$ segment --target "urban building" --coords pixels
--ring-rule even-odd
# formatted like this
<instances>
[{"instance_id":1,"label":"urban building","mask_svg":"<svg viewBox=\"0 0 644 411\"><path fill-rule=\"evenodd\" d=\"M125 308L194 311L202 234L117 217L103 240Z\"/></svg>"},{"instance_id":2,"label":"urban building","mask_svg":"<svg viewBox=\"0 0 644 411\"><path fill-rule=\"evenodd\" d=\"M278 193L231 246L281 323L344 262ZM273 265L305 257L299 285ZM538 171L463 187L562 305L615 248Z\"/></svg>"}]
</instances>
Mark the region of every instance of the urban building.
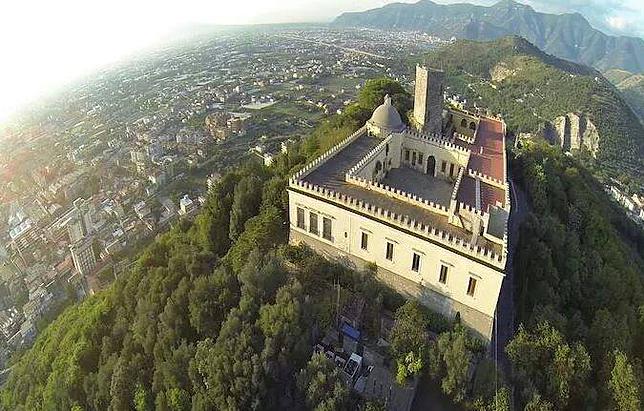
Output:
<instances>
[{"instance_id":1,"label":"urban building","mask_svg":"<svg viewBox=\"0 0 644 411\"><path fill-rule=\"evenodd\" d=\"M485 341L491 341L497 302L504 277L507 251L507 225L510 209L505 153L505 124L497 118L479 117L461 110L447 110L445 117L433 101L442 93L442 75L433 69L418 68L415 105L422 108L420 123L427 132L420 132L404 127L388 96L366 125L305 167L289 180L290 243L304 242L327 257L338 259L357 269L375 262L378 277L404 295L417 299L432 309L450 318L460 317L461 321Z\"/></svg>"},{"instance_id":2,"label":"urban building","mask_svg":"<svg viewBox=\"0 0 644 411\"><path fill-rule=\"evenodd\" d=\"M97 263L95 251L93 245L93 238L89 237L83 241L70 245L70 249L73 262L76 269L81 275L85 276L93 270Z\"/></svg>"},{"instance_id":3,"label":"urban building","mask_svg":"<svg viewBox=\"0 0 644 411\"><path fill-rule=\"evenodd\" d=\"M180 206L179 214L184 216L189 214L196 210L196 207L192 199L186 194L181 198L179 202Z\"/></svg>"}]
</instances>

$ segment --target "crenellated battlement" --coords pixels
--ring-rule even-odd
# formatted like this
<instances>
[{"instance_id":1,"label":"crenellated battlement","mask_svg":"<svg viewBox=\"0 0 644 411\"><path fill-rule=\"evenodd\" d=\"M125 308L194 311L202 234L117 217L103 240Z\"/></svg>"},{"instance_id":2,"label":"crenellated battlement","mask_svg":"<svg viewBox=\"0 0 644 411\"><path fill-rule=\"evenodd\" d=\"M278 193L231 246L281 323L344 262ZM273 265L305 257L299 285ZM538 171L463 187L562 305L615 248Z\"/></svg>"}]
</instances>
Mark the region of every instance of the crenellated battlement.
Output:
<instances>
[{"instance_id":1,"label":"crenellated battlement","mask_svg":"<svg viewBox=\"0 0 644 411\"><path fill-rule=\"evenodd\" d=\"M300 170L291 177L291 180L296 180L301 178L307 175L313 171L355 140L360 137L366 133L366 126L363 126L348 137L328 150L320 156L311 162L306 165Z\"/></svg>"},{"instance_id":2,"label":"crenellated battlement","mask_svg":"<svg viewBox=\"0 0 644 411\"><path fill-rule=\"evenodd\" d=\"M450 150L454 150L460 152L464 154L469 154L470 150L455 144L443 138L437 134L427 135L410 129L406 129L401 133L407 137L412 138L426 142L431 143Z\"/></svg>"},{"instance_id":3,"label":"crenellated battlement","mask_svg":"<svg viewBox=\"0 0 644 411\"><path fill-rule=\"evenodd\" d=\"M489 214L487 212L480 210L477 209L473 206L460 202L459 205L459 209L478 216L482 218L483 219L489 218Z\"/></svg>"},{"instance_id":4,"label":"crenellated battlement","mask_svg":"<svg viewBox=\"0 0 644 411\"><path fill-rule=\"evenodd\" d=\"M389 135L375 147L370 151L352 167L346 174L354 176L373 160L374 157L384 150L386 145L392 141L393 135Z\"/></svg>"},{"instance_id":5,"label":"crenellated battlement","mask_svg":"<svg viewBox=\"0 0 644 411\"><path fill-rule=\"evenodd\" d=\"M457 196L463 176L465 167L460 167L459 170L451 196L451 200L456 200Z\"/></svg>"},{"instance_id":6,"label":"crenellated battlement","mask_svg":"<svg viewBox=\"0 0 644 411\"><path fill-rule=\"evenodd\" d=\"M363 187L369 190L375 191L393 198L407 202L434 213L446 216L450 215L447 207L441 205L418 196L393 187L356 176L350 175L348 172L345 176L345 180L350 183Z\"/></svg>"},{"instance_id":7,"label":"crenellated battlement","mask_svg":"<svg viewBox=\"0 0 644 411\"><path fill-rule=\"evenodd\" d=\"M457 132L454 132L454 137L459 139L470 144L472 144L475 142L476 138L476 133L472 136L471 137Z\"/></svg>"},{"instance_id":8,"label":"crenellated battlement","mask_svg":"<svg viewBox=\"0 0 644 411\"><path fill-rule=\"evenodd\" d=\"M486 183L501 189L506 189L507 185L503 180L493 178L478 171L472 169L468 169L468 175L473 178L477 179L477 178Z\"/></svg>"},{"instance_id":9,"label":"crenellated battlement","mask_svg":"<svg viewBox=\"0 0 644 411\"><path fill-rule=\"evenodd\" d=\"M353 210L364 213L391 224L422 236L456 251L460 252L499 268L504 269L506 256L504 237L504 251L500 254L494 252L488 248L472 244L468 241L453 234L419 222L407 216L395 213L391 211L341 193L305 181L292 178L289 183L290 187L315 196L325 198Z\"/></svg>"}]
</instances>

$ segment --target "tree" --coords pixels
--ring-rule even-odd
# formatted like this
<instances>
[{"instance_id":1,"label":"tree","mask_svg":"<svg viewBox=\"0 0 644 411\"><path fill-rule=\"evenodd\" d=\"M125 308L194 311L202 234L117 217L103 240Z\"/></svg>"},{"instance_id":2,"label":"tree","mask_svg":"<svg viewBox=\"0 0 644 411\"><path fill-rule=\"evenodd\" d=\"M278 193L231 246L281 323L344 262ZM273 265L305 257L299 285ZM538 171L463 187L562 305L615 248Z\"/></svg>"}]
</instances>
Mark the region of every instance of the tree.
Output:
<instances>
[{"instance_id":1,"label":"tree","mask_svg":"<svg viewBox=\"0 0 644 411\"><path fill-rule=\"evenodd\" d=\"M512 408L512 400L510 390L506 386L500 387L486 404L480 397L475 403L475 408L479 411L510 411Z\"/></svg>"},{"instance_id":2,"label":"tree","mask_svg":"<svg viewBox=\"0 0 644 411\"><path fill-rule=\"evenodd\" d=\"M287 180L285 177L275 176L266 182L263 188L261 209L265 209L272 206L282 211L284 218L286 218L286 213L288 209L288 196L286 188L287 184Z\"/></svg>"},{"instance_id":3,"label":"tree","mask_svg":"<svg viewBox=\"0 0 644 411\"><path fill-rule=\"evenodd\" d=\"M591 369L590 358L583 345L578 343L571 347L559 332L546 321L538 325L534 331L528 331L521 325L516 335L505 348L520 381L523 385L542 394L547 401L551 402L559 408L565 408L573 400L581 400L586 389L586 381Z\"/></svg>"},{"instance_id":4,"label":"tree","mask_svg":"<svg viewBox=\"0 0 644 411\"><path fill-rule=\"evenodd\" d=\"M265 389L263 374L259 352L261 344L256 328L243 320L238 309L234 309L230 313L221 330L216 342L211 339L207 339L199 342L192 366L194 370L191 374L195 389L206 409L234 409L255 410L260 408Z\"/></svg>"},{"instance_id":5,"label":"tree","mask_svg":"<svg viewBox=\"0 0 644 411\"><path fill-rule=\"evenodd\" d=\"M423 360L415 351L410 351L404 358L397 361L397 365L396 382L400 385L404 385L409 377L419 375L423 367Z\"/></svg>"},{"instance_id":6,"label":"tree","mask_svg":"<svg viewBox=\"0 0 644 411\"><path fill-rule=\"evenodd\" d=\"M194 237L204 250L210 250L214 255L219 256L224 255L227 251L230 245L229 230L230 216L230 212L232 205L234 189L239 179L238 175L234 173L226 173L222 178L209 193L205 204L201 211L195 219L195 223L192 228Z\"/></svg>"},{"instance_id":7,"label":"tree","mask_svg":"<svg viewBox=\"0 0 644 411\"><path fill-rule=\"evenodd\" d=\"M296 281L280 288L275 299L275 303L263 305L260 309L257 324L264 337L264 347L260 356L265 373L270 380L269 385L269 393L272 397L271 403L276 404L281 403L280 408L291 408L294 395L294 382L292 377L298 369L305 364L307 356L310 355L310 346L306 324L304 319L302 287Z\"/></svg>"},{"instance_id":8,"label":"tree","mask_svg":"<svg viewBox=\"0 0 644 411\"><path fill-rule=\"evenodd\" d=\"M196 278L189 297L189 307L190 323L197 331L201 335L213 337L218 334L220 325L225 319L226 314L230 309L236 305L239 299L239 286L237 279L231 271L224 266L220 266L214 270L213 274L208 276Z\"/></svg>"},{"instance_id":9,"label":"tree","mask_svg":"<svg viewBox=\"0 0 644 411\"><path fill-rule=\"evenodd\" d=\"M256 248L260 253L264 253L277 244L284 241L286 234L284 221L281 218L279 210L273 207L268 207L258 215L248 220L246 224L246 228L234 245L229 251L226 257L232 268L234 273L239 273L242 268L245 264L251 252Z\"/></svg>"},{"instance_id":10,"label":"tree","mask_svg":"<svg viewBox=\"0 0 644 411\"><path fill-rule=\"evenodd\" d=\"M236 186L234 190L234 195L230 215L229 237L234 242L244 230L244 225L248 219L258 214L261 198L262 183L259 177L251 175L242 178Z\"/></svg>"},{"instance_id":11,"label":"tree","mask_svg":"<svg viewBox=\"0 0 644 411\"><path fill-rule=\"evenodd\" d=\"M406 119L406 114L412 107L411 97L399 82L389 78L384 77L368 80L360 91L357 100L358 105L362 111L357 110L354 115L358 114L357 118L360 120L360 124L364 124L374 110L383 103L384 96L388 94L392 99L393 104L396 108L403 119ZM361 117L366 114L366 118Z\"/></svg>"},{"instance_id":12,"label":"tree","mask_svg":"<svg viewBox=\"0 0 644 411\"><path fill-rule=\"evenodd\" d=\"M366 402L366 403L364 411L386 411L386 407L385 406L381 401L375 400L370 400Z\"/></svg>"},{"instance_id":13,"label":"tree","mask_svg":"<svg viewBox=\"0 0 644 411\"><path fill-rule=\"evenodd\" d=\"M457 402L464 401L466 392L468 371L472 361L473 355L468 346L469 345L467 332L462 325L458 324L454 330L441 333L436 342L432 342L429 349L430 376L441 381L441 387L444 392L452 397Z\"/></svg>"},{"instance_id":14,"label":"tree","mask_svg":"<svg viewBox=\"0 0 644 411\"><path fill-rule=\"evenodd\" d=\"M134 407L136 411L147 411L152 410L152 404L151 406L149 395L146 389L140 384L138 384L135 389L134 398Z\"/></svg>"},{"instance_id":15,"label":"tree","mask_svg":"<svg viewBox=\"0 0 644 411\"><path fill-rule=\"evenodd\" d=\"M340 378L339 371L335 365L321 353L313 354L313 356L306 366L297 376L297 385L300 395L308 409L319 411L343 410L348 409L349 392L345 385Z\"/></svg>"},{"instance_id":16,"label":"tree","mask_svg":"<svg viewBox=\"0 0 644 411\"><path fill-rule=\"evenodd\" d=\"M553 411L553 405L548 401L542 398L540 394L534 392L529 402L525 405L524 411Z\"/></svg>"},{"instance_id":17,"label":"tree","mask_svg":"<svg viewBox=\"0 0 644 411\"><path fill-rule=\"evenodd\" d=\"M412 351L422 355L427 343L427 320L418 300L410 299L401 307L396 311L394 325L392 328L390 337L392 353L396 358L402 358Z\"/></svg>"},{"instance_id":18,"label":"tree","mask_svg":"<svg viewBox=\"0 0 644 411\"><path fill-rule=\"evenodd\" d=\"M616 409L626 411L633 411L640 410L640 394L637 380L632 366L628 361L626 355L619 351L615 351L614 356L615 360L610 379L608 384L612 394Z\"/></svg>"},{"instance_id":19,"label":"tree","mask_svg":"<svg viewBox=\"0 0 644 411\"><path fill-rule=\"evenodd\" d=\"M261 302L272 300L279 287L283 285L286 279L287 275L280 261L273 252L263 256L259 249L254 249L247 257L246 263L238 275L242 288L243 292L250 294Z\"/></svg>"}]
</instances>

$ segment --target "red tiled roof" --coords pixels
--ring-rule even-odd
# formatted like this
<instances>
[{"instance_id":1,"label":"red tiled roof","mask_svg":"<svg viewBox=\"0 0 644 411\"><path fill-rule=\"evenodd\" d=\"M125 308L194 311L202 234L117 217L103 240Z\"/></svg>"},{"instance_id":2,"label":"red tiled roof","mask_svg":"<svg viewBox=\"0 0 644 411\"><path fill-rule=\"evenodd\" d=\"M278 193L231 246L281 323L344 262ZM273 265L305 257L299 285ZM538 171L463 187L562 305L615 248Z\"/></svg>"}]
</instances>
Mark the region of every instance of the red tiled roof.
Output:
<instances>
[{"instance_id":1,"label":"red tiled roof","mask_svg":"<svg viewBox=\"0 0 644 411\"><path fill-rule=\"evenodd\" d=\"M476 196L475 179L468 176L464 175L461 181L458 191L457 195L457 199L458 203L463 203L469 205L473 207L476 205Z\"/></svg>"},{"instance_id":2,"label":"red tiled roof","mask_svg":"<svg viewBox=\"0 0 644 411\"><path fill-rule=\"evenodd\" d=\"M505 165L503 153L503 125L500 121L487 118L481 118L479 125L475 142L472 145L456 139L455 143L472 151L467 168L501 181L505 180ZM488 206L494 206L498 202L502 204L505 202L505 194L504 190L481 181L480 190L480 205L482 211L488 211ZM474 207L477 199L476 188L476 180L468 176L466 171L460 185L457 200Z\"/></svg>"},{"instance_id":3,"label":"red tiled roof","mask_svg":"<svg viewBox=\"0 0 644 411\"><path fill-rule=\"evenodd\" d=\"M487 212L489 207L494 206L498 203L503 204L505 197L505 191L497 187L488 184L481 181L480 187L481 205L482 210Z\"/></svg>"},{"instance_id":4,"label":"red tiled roof","mask_svg":"<svg viewBox=\"0 0 644 411\"><path fill-rule=\"evenodd\" d=\"M485 118L481 118L478 129L476 141L468 146L471 152L469 168L496 179L503 180L504 176L503 143L503 126L501 122Z\"/></svg>"}]
</instances>

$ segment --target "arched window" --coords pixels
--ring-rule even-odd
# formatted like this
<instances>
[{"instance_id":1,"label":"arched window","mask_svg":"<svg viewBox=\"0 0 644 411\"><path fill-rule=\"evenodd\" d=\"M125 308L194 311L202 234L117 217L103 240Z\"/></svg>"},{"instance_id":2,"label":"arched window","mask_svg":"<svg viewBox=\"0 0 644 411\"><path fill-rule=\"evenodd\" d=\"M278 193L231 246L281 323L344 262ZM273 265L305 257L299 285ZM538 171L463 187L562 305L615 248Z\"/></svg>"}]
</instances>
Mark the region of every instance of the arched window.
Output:
<instances>
[{"instance_id":1,"label":"arched window","mask_svg":"<svg viewBox=\"0 0 644 411\"><path fill-rule=\"evenodd\" d=\"M467 123L466 119L462 119L461 123L461 127L465 128L467 127Z\"/></svg>"},{"instance_id":2,"label":"arched window","mask_svg":"<svg viewBox=\"0 0 644 411\"><path fill-rule=\"evenodd\" d=\"M386 156L388 156L389 152L389 144L386 144Z\"/></svg>"},{"instance_id":3,"label":"arched window","mask_svg":"<svg viewBox=\"0 0 644 411\"><path fill-rule=\"evenodd\" d=\"M476 129L476 125L475 122L471 122L469 126L469 127L471 130L475 130Z\"/></svg>"},{"instance_id":4,"label":"arched window","mask_svg":"<svg viewBox=\"0 0 644 411\"><path fill-rule=\"evenodd\" d=\"M427 159L426 169L426 173L431 176L435 176L435 167L436 161L434 156L429 156Z\"/></svg>"},{"instance_id":5,"label":"arched window","mask_svg":"<svg viewBox=\"0 0 644 411\"><path fill-rule=\"evenodd\" d=\"M376 161L374 169L372 173L372 179L376 179L379 173L382 169L382 164L380 160Z\"/></svg>"}]
</instances>

